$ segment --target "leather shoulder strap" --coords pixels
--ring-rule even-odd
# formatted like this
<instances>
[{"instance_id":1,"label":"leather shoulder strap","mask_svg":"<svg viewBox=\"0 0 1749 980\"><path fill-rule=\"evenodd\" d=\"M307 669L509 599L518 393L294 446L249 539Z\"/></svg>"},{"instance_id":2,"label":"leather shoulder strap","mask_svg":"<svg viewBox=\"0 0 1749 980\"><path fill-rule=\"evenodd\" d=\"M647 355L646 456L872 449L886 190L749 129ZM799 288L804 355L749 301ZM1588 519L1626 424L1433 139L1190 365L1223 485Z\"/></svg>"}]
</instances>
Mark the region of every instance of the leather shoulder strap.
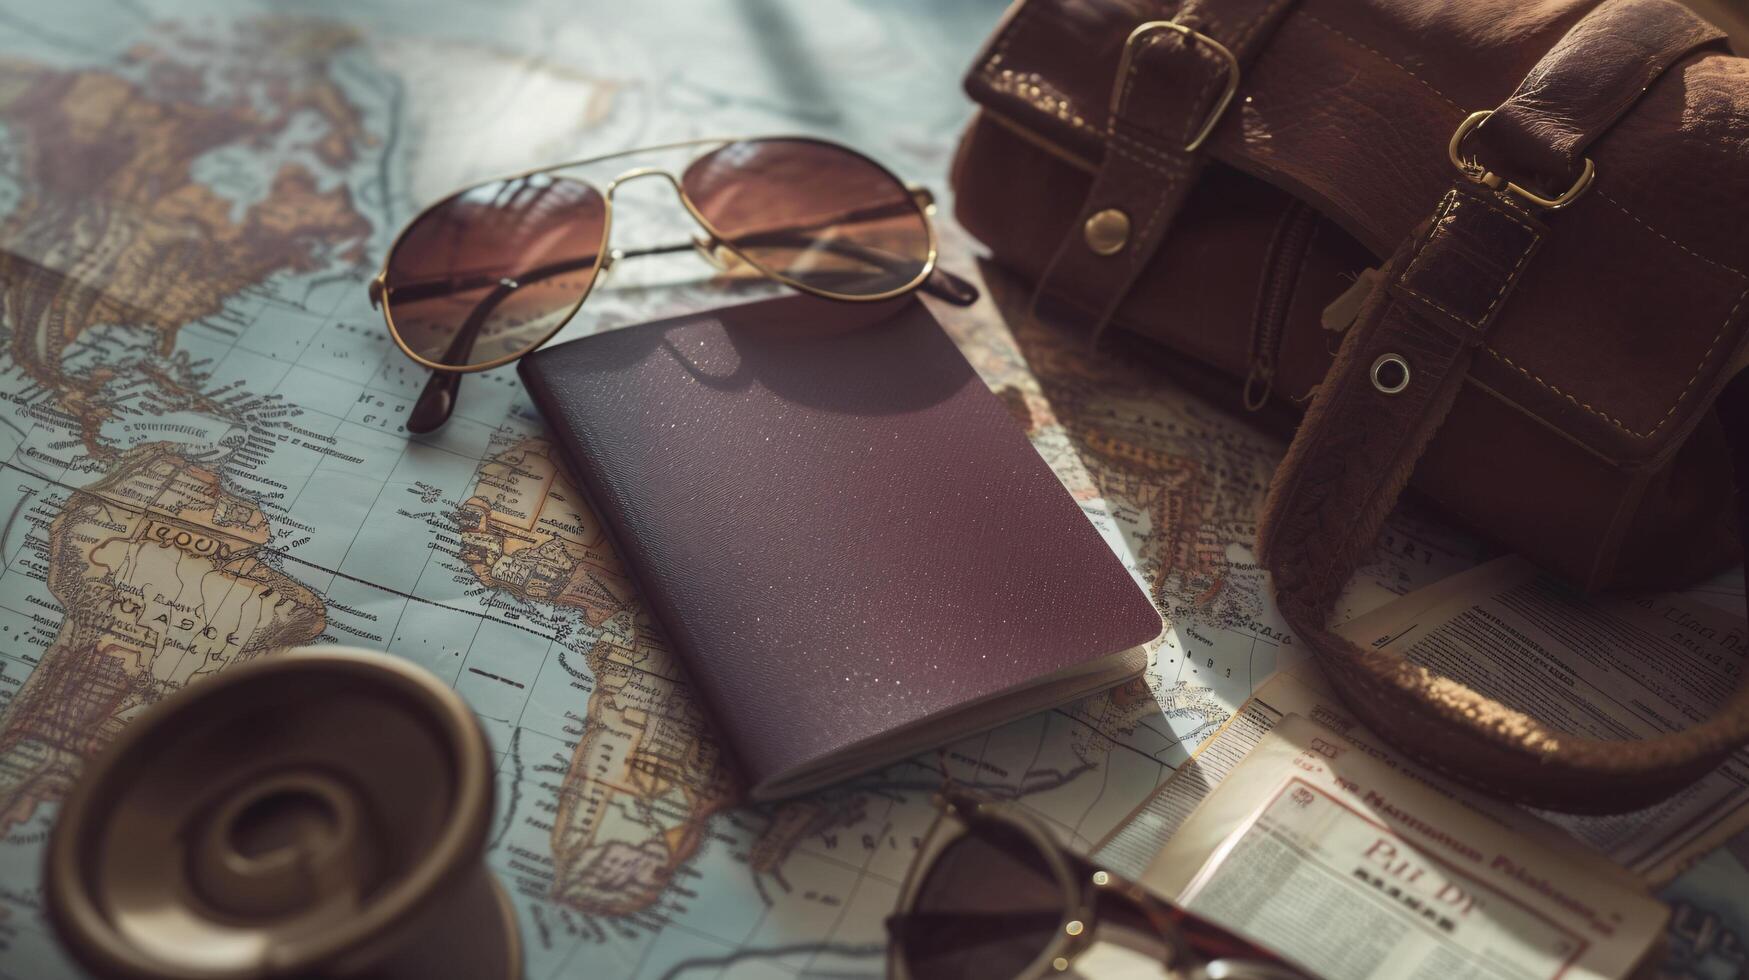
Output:
<instances>
[{"instance_id":1,"label":"leather shoulder strap","mask_svg":"<svg viewBox=\"0 0 1749 980\"><path fill-rule=\"evenodd\" d=\"M1112 94L1104 158L1072 231L1064 240L1039 282L1039 295L1066 295L1098 314L1093 327L1097 337L1161 242L1204 166L1203 142L1226 113L1247 67L1294 1L1287 0L1184 0L1170 20L1138 21L1125 46Z\"/></svg>"},{"instance_id":2,"label":"leather shoulder strap","mask_svg":"<svg viewBox=\"0 0 1749 980\"><path fill-rule=\"evenodd\" d=\"M1494 131L1522 144L1509 164L1495 159L1489 143L1469 180L1459 180L1412 239L1397 250L1356 325L1351 327L1275 478L1260 526L1259 549L1285 619L1318 656L1329 678L1361 719L1401 748L1457 780L1519 802L1573 811L1620 812L1647 805L1692 782L1749 740L1749 686L1739 690L1718 716L1672 735L1628 743L1570 736L1401 658L1356 645L1329 629L1329 619L1344 585L1371 554L1379 531L1425 448L1444 419L1490 326L1534 265L1540 243L1559 230L1559 214L1533 214L1524 195L1493 175L1506 166L1525 168L1507 173L1561 174L1662 70L1708 36L1665 0L1610 0L1579 21L1532 72L1531 79L1487 121L1508 120ZM1749 435L1738 429L1737 451L1749 454Z\"/></svg>"}]
</instances>

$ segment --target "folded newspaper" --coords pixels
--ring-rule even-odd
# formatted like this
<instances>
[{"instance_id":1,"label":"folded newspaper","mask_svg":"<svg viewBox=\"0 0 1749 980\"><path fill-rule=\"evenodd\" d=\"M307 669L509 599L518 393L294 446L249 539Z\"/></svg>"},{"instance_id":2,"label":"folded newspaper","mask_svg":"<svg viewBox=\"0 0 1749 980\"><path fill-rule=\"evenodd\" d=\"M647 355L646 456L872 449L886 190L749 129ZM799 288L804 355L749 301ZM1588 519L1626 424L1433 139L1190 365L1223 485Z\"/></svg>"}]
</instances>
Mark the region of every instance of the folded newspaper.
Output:
<instances>
[{"instance_id":1,"label":"folded newspaper","mask_svg":"<svg viewBox=\"0 0 1749 980\"><path fill-rule=\"evenodd\" d=\"M1749 642L1740 586L1734 583L1686 593L1628 597L1584 595L1520 558L1504 558L1482 565L1386 604L1349 622L1339 631L1358 641L1403 654L1566 731L1606 738L1640 737L1681 727L1709 714L1735 686ZM1666 801L1640 811L1612 816L1580 816L1519 809L1456 787L1408 761L1349 716L1346 707L1325 685L1314 664L1303 663L1263 684L1226 725L1096 849L1096 858L1116 872L1138 873L1167 842L1183 819L1285 713L1312 717L1453 800L1490 814L1522 833L1545 834L1556 828L1653 886L1665 884L1704 854L1749 827L1749 751L1740 752L1723 766Z\"/></svg>"},{"instance_id":2,"label":"folded newspaper","mask_svg":"<svg viewBox=\"0 0 1749 980\"><path fill-rule=\"evenodd\" d=\"M1624 976L1648 954L1669 913L1634 881L1567 840L1519 835L1482 812L1453 804L1448 797L1307 718L1287 714L1198 806L1139 877L1142 884L1213 920L1257 939L1322 976L1460 978L1612 978Z\"/></svg>"}]
</instances>

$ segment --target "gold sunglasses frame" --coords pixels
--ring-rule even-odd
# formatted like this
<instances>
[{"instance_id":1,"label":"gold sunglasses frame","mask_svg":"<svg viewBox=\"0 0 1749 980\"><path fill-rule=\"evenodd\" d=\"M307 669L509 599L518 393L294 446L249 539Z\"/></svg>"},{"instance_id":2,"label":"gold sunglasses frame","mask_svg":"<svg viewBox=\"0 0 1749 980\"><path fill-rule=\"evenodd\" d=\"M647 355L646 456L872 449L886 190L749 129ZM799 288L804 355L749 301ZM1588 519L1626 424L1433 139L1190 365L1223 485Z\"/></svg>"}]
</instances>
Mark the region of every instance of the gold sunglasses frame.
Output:
<instances>
[{"instance_id":1,"label":"gold sunglasses frame","mask_svg":"<svg viewBox=\"0 0 1749 980\"><path fill-rule=\"evenodd\" d=\"M692 218L709 237L709 241L693 243L709 259L721 247L766 278L805 294L842 302L872 303L892 299L913 292L927 282L937 267L938 238L933 219L934 201L928 189L907 182L867 154L835 141L809 135L767 135L750 137L708 137L651 145L548 165L469 183L425 207L404 224L385 253L383 263L369 285L372 304L379 307L391 337L404 354L427 369L448 374L467 374L489 370L513 362L546 344L576 316L602 276L621 256L610 248L613 222L613 194L619 186L639 178L665 177ZM437 363L412 350L394 323L387 280L389 264L410 229L433 210L478 187L566 170L640 154L714 145L715 149L692 156L681 170L681 175L659 167L637 167L614 176L604 188L585 178L565 176L599 194L604 201L603 233L596 252L599 258L577 300L557 323L536 341L516 352L476 364L456 365ZM736 144L778 141L814 143L844 152L869 163L906 190L925 226L928 246L926 258L918 274L904 285L876 294L861 295L837 293L811 286L778 272L751 257L722 234L700 212L681 183L686 170L710 154Z\"/></svg>"}]
</instances>

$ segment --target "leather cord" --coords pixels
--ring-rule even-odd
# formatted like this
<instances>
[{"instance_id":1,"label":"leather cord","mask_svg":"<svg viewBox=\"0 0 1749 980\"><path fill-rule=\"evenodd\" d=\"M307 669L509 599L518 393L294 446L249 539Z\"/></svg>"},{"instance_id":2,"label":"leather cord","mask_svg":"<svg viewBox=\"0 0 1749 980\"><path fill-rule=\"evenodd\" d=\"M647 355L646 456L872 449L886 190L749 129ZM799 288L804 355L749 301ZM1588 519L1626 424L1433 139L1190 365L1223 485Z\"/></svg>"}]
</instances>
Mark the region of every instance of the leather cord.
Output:
<instances>
[{"instance_id":1,"label":"leather cord","mask_svg":"<svg viewBox=\"0 0 1749 980\"><path fill-rule=\"evenodd\" d=\"M1656 802L1698 778L1749 741L1749 686L1741 687L1715 717L1675 733L1633 742L1570 736L1398 656L1356 645L1328 627L1340 590L1372 552L1379 530L1456 396L1478 347L1523 275L1535 273L1534 255L1549 229L1508 195L1463 181L1443 198L1434 214L1388 262L1382 281L1344 341L1274 480L1259 529L1259 550L1284 617L1318 656L1331 682L1360 719L1393 744L1454 779L1518 802L1575 812L1624 812ZM1583 156L1586 145L1619 116L1653 77L1703 39L1687 15L1672 15L1667 0L1610 0L1582 19L1533 71L1531 80L1488 121L1542 118L1522 132L1549 140L1528 166L1555 167ZM1749 381L1740 375L1717 404L1734 452L1741 529L1749 528ZM1578 77L1597 78L1594 107L1572 83ZM1624 52L1649 60L1612 68L1607 60ZM1629 27L1638 33L1630 40L1616 36ZM1535 91L1559 94L1537 101Z\"/></svg>"}]
</instances>

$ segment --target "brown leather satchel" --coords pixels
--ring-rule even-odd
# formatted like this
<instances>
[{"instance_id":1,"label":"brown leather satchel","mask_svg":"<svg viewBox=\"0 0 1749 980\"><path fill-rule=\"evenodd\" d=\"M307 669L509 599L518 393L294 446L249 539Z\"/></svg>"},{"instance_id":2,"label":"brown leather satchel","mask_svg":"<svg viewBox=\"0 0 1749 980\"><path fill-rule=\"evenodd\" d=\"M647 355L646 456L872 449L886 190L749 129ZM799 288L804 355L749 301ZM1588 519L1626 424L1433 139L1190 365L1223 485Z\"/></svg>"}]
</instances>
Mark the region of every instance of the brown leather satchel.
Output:
<instances>
[{"instance_id":1,"label":"brown leather satchel","mask_svg":"<svg viewBox=\"0 0 1749 980\"><path fill-rule=\"evenodd\" d=\"M981 111L963 139L953 173L958 219L1004 263L1037 282L1041 298L1149 339L1224 376L1228 399L1257 409L1267 401L1306 410L1266 502L1258 543L1282 612L1362 719L1435 768L1498 795L1551 808L1605 812L1641 807L1679 790L1749 740L1749 694L1740 689L1716 717L1670 736L1622 743L1569 736L1402 659L1355 646L1327 628L1333 606L1407 482L1484 533L1588 587L1677 585L1741 559L1734 464L1749 459L1749 379L1730 384L1749 360L1749 61L1730 55L1722 32L1671 0L1021 0L1009 12L966 80Z\"/></svg>"}]
</instances>

